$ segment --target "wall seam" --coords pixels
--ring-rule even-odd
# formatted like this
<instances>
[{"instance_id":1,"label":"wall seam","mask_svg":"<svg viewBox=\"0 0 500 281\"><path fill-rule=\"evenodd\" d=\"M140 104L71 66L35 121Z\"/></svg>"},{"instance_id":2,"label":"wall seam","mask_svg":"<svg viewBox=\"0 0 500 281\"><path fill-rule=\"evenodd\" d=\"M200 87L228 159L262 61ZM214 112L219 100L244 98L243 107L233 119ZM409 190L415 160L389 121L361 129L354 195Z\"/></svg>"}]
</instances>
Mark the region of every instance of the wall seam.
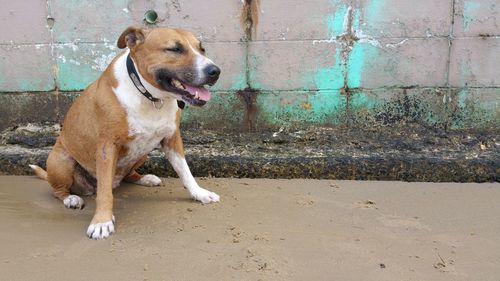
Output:
<instances>
[{"instance_id":1,"label":"wall seam","mask_svg":"<svg viewBox=\"0 0 500 281\"><path fill-rule=\"evenodd\" d=\"M47 15L46 19L47 23L46 27L49 29L50 39L49 43L50 49L50 53L51 69L53 76L54 83L54 87L53 91L55 97L56 105L55 111L59 120L66 112L61 112L60 100L60 96L58 86L58 69L56 57L55 52L55 41L54 36L53 27L55 20L52 15L51 0L46 0L46 7Z\"/></svg>"},{"instance_id":2,"label":"wall seam","mask_svg":"<svg viewBox=\"0 0 500 281\"><path fill-rule=\"evenodd\" d=\"M455 6L456 0L451 0L451 23L449 33L447 37L448 41L448 56L447 60L446 79L446 86L449 87L450 83L450 78L451 58L451 51L454 38L454 33L455 13Z\"/></svg>"},{"instance_id":3,"label":"wall seam","mask_svg":"<svg viewBox=\"0 0 500 281\"><path fill-rule=\"evenodd\" d=\"M451 97L453 90L450 83L451 61L452 55L451 56L452 51L452 47L454 38L455 12L455 6L457 0L451 0L451 23L448 38L448 54L446 70L446 81L447 93L448 99L445 99L445 111L447 115L446 120L443 125L444 125L444 130L448 132L448 128L452 126L451 125L452 120L449 119L451 107L450 105Z\"/></svg>"}]
</instances>

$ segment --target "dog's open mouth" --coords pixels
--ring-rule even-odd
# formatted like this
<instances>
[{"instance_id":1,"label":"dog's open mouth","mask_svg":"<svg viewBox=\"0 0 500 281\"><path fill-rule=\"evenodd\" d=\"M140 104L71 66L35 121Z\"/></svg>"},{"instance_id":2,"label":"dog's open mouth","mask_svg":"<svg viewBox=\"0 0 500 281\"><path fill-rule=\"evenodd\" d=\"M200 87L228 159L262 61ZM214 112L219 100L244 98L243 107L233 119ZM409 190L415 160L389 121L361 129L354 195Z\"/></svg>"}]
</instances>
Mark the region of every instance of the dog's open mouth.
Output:
<instances>
[{"instance_id":1,"label":"dog's open mouth","mask_svg":"<svg viewBox=\"0 0 500 281\"><path fill-rule=\"evenodd\" d=\"M198 106L203 106L211 97L211 93L203 86L193 86L186 83L180 81L174 78L159 76L158 82L164 89L168 91L176 94L184 101L191 105Z\"/></svg>"},{"instance_id":2,"label":"dog's open mouth","mask_svg":"<svg viewBox=\"0 0 500 281\"><path fill-rule=\"evenodd\" d=\"M192 86L183 83L176 79L172 78L170 84L177 89L184 92L181 97L182 99L191 104L200 106L205 104L211 97L211 93L203 86L199 87Z\"/></svg>"}]
</instances>

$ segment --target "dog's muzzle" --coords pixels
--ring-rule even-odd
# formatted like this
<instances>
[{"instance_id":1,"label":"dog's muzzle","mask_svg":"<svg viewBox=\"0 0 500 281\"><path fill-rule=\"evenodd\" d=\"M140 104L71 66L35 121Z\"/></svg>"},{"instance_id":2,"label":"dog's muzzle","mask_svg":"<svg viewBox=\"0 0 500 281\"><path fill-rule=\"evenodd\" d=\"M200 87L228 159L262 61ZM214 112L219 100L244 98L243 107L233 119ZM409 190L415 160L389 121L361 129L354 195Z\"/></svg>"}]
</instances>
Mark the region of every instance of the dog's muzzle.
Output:
<instances>
[{"instance_id":1,"label":"dog's muzzle","mask_svg":"<svg viewBox=\"0 0 500 281\"><path fill-rule=\"evenodd\" d=\"M211 98L211 94L208 89L205 88L205 85L214 85L217 81L221 72L220 68L213 64L209 64L202 71L203 77L194 76L192 71L176 72L172 72L167 69L161 69L156 72L157 81L165 90L178 95L180 99L194 106L203 106Z\"/></svg>"}]
</instances>

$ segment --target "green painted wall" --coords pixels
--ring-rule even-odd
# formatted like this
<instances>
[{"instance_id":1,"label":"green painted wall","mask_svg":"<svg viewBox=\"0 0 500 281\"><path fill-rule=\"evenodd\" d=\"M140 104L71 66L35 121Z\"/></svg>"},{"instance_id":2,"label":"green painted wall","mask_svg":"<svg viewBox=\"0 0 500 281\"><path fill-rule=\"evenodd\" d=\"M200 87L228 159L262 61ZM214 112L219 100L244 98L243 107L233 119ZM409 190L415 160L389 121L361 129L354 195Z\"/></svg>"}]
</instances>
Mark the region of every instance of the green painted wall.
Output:
<instances>
[{"instance_id":1,"label":"green painted wall","mask_svg":"<svg viewBox=\"0 0 500 281\"><path fill-rule=\"evenodd\" d=\"M224 3L215 0L180 3L168 1L95 1L49 0L46 7L29 6L30 0L26 5L3 3L0 10L13 12L0 12L0 20L16 23L0 39L0 92L32 92L47 93L82 90L99 76L119 50L115 45L116 38L128 25L143 25L144 11L154 8L159 14L158 26L181 26L192 30L204 40L209 55L224 69L219 83L212 88L215 97L204 108L189 108L185 111L184 123L195 126L260 129L290 126L328 125L339 126L368 126L406 122L414 122L445 128L498 128L500 124L500 67L492 63L500 52L500 36L494 20L500 8L494 0L458 0L442 1L376 0L356 1L334 0L310 1L262 0L249 39L239 17L244 5L239 1ZM28 9L33 19L32 25L23 25L20 12Z\"/></svg>"}]
</instances>

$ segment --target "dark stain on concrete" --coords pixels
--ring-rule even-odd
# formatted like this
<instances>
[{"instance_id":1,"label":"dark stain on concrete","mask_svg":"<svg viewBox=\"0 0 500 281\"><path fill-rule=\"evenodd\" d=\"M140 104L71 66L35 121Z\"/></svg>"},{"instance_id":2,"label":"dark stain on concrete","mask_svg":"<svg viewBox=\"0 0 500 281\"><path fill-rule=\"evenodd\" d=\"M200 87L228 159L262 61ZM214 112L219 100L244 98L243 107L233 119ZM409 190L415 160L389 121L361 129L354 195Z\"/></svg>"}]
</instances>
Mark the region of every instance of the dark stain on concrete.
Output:
<instances>
[{"instance_id":1,"label":"dark stain on concrete","mask_svg":"<svg viewBox=\"0 0 500 281\"><path fill-rule=\"evenodd\" d=\"M58 121L58 111L57 102L58 96L54 93L47 94L45 93L2 93L0 96L0 131L1 131L13 125L22 124L30 122L45 123L43 122L52 123Z\"/></svg>"},{"instance_id":2,"label":"dark stain on concrete","mask_svg":"<svg viewBox=\"0 0 500 281\"><path fill-rule=\"evenodd\" d=\"M478 34L479 37L483 39L494 37L495 37L495 35L486 33L482 33Z\"/></svg>"},{"instance_id":3,"label":"dark stain on concrete","mask_svg":"<svg viewBox=\"0 0 500 281\"><path fill-rule=\"evenodd\" d=\"M423 117L425 112L425 108L422 104L420 99L413 97L407 95L406 89L403 89L403 96L398 98L393 101L386 103L382 106L382 110L376 115L376 120L380 122L384 125L395 124L403 121L408 122L419 122Z\"/></svg>"}]
</instances>

